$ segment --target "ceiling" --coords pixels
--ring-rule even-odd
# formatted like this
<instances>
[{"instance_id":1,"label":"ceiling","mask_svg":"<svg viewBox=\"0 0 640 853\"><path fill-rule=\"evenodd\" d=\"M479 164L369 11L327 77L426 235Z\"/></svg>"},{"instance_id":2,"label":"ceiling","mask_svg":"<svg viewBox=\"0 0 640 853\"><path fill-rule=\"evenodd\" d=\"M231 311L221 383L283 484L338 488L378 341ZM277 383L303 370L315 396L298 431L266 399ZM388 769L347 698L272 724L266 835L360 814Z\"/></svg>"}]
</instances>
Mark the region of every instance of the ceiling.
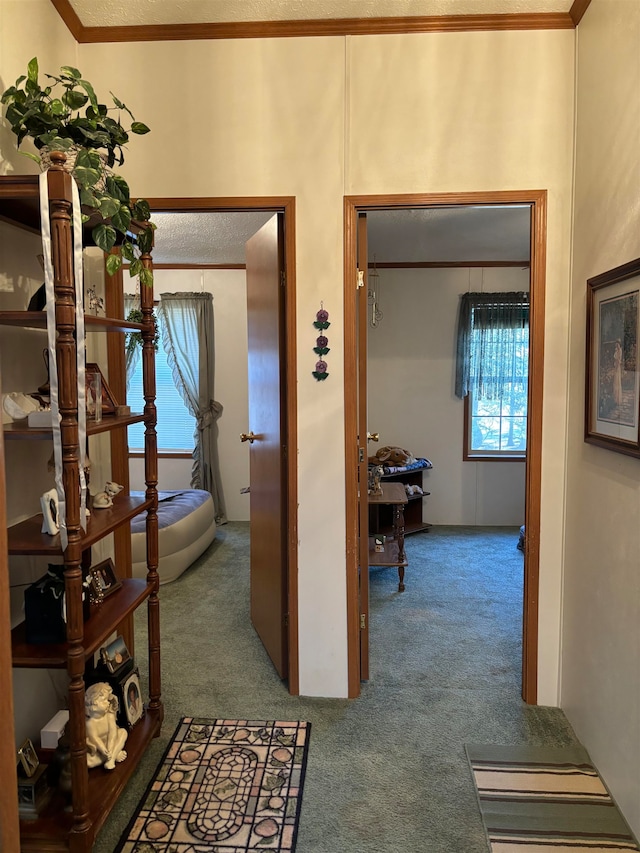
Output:
<instances>
[{"instance_id":1,"label":"ceiling","mask_svg":"<svg viewBox=\"0 0 640 853\"><path fill-rule=\"evenodd\" d=\"M455 15L531 14L569 13L573 0L267 0L169 0L112 0L108 3L98 3L94 0L67 0L84 27L164 25L296 20L323 20L361 18L450 16Z\"/></svg>"},{"instance_id":2,"label":"ceiling","mask_svg":"<svg viewBox=\"0 0 640 853\"><path fill-rule=\"evenodd\" d=\"M378 264L432 263L525 263L529 260L530 210L529 205L491 206L469 205L424 209L370 211L367 215L368 258ZM273 214L269 212L192 212L186 213L155 213L152 220L158 225L155 238L154 259L155 264L197 265L243 265L245 260L244 247L246 242Z\"/></svg>"}]
</instances>

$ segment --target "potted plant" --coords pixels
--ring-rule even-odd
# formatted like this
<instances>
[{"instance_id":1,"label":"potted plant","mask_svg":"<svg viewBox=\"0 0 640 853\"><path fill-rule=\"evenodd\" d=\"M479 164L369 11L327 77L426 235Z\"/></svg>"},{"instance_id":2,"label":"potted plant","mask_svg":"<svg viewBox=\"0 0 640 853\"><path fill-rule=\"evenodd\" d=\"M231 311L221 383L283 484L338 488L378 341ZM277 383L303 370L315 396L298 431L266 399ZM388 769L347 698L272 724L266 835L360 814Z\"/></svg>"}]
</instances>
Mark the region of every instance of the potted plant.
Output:
<instances>
[{"instance_id":1,"label":"potted plant","mask_svg":"<svg viewBox=\"0 0 640 853\"><path fill-rule=\"evenodd\" d=\"M106 262L107 271L111 276L121 267L123 259L129 262L130 276L139 276L143 285L152 283L152 273L143 266L140 256L151 248L155 226L150 221L150 205L143 199L132 201L127 181L113 171L114 166L124 164L124 149L130 133L140 135L148 133L150 128L136 120L126 105L111 93L113 106L109 107L98 100L93 87L75 67L63 66L58 75L45 75L51 82L42 89L38 79L39 71L37 57L28 62L27 72L2 94L1 102L7 106L6 118L17 138L18 149L25 138L31 139L39 154L21 151L45 168L50 164L49 155L51 151L63 151L67 156L67 165L79 187L83 223L90 222L93 243L108 254ZM135 237L131 231L132 223L146 224ZM131 120L128 129L121 123L125 114Z\"/></svg>"}]
</instances>

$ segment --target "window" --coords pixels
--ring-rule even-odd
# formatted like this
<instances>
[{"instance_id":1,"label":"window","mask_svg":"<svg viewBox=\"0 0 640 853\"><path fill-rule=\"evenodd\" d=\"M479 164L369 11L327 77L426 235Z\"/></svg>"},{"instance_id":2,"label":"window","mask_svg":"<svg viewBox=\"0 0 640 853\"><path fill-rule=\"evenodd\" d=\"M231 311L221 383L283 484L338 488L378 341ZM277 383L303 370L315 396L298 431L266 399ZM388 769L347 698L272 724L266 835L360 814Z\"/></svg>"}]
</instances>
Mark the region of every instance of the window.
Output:
<instances>
[{"instance_id":1,"label":"window","mask_svg":"<svg viewBox=\"0 0 640 853\"><path fill-rule=\"evenodd\" d=\"M477 393L470 392L465 399L465 416L467 420L467 440L465 444L467 458L494 456L522 458L526 452L527 416L527 385L519 378L528 374L529 335L528 327L509 330L514 338L512 357L515 364L494 366L501 372L501 390L495 398L485 396L479 389ZM496 358L485 351L484 357L495 362Z\"/></svg>"},{"instance_id":2,"label":"window","mask_svg":"<svg viewBox=\"0 0 640 853\"><path fill-rule=\"evenodd\" d=\"M156 357L156 396L158 453L163 454L179 453L192 454L194 447L195 419L189 412L173 381L172 371L167 361L167 356L160 342ZM142 358L139 357L132 374L127 394L132 411L140 411L144 401L142 387ZM128 427L128 443L130 453L142 452L144 445L144 422Z\"/></svg>"},{"instance_id":3,"label":"window","mask_svg":"<svg viewBox=\"0 0 640 853\"><path fill-rule=\"evenodd\" d=\"M528 366L529 356L529 308L528 293L490 293L486 294L464 294L463 300L467 305L461 304L461 325L459 329L456 392L465 402L464 459L522 458L526 455Z\"/></svg>"}]
</instances>

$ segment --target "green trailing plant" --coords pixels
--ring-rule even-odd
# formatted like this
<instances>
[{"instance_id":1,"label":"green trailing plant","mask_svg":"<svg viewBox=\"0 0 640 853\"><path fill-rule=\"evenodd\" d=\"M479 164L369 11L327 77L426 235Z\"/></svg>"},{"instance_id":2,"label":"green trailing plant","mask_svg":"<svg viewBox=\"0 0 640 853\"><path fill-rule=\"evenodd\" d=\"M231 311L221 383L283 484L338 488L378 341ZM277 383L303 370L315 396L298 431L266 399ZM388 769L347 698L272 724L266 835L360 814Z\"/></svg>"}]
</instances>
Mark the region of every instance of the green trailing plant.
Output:
<instances>
[{"instance_id":1,"label":"green trailing plant","mask_svg":"<svg viewBox=\"0 0 640 853\"><path fill-rule=\"evenodd\" d=\"M152 272L144 267L141 256L151 249L155 226L150 220L149 204L145 199L132 200L127 182L112 170L124 163L124 148L131 134L141 135L149 132L147 125L137 121L127 106L111 93L112 107L100 102L91 83L83 78L79 69L63 65L58 75L45 74L50 82L43 88L40 84L37 57L28 62L27 74L20 77L1 95L1 102L6 105L6 118L16 136L18 150L24 139L30 138L39 154L20 151L43 166L47 164L50 151L63 151L73 166L71 172L79 187L83 223L89 222L93 243L108 254L106 262L107 271L112 276L127 260L131 276L138 276L143 284L152 284ZM122 123L124 115L131 120L128 128Z\"/></svg>"},{"instance_id":2,"label":"green trailing plant","mask_svg":"<svg viewBox=\"0 0 640 853\"><path fill-rule=\"evenodd\" d=\"M131 357L137 348L142 349L143 343L143 337L141 332L126 332L126 339L125 350L127 357ZM142 311L137 308L133 308L128 313L126 319L128 322L142 323L144 319ZM159 338L159 331L158 324L155 312L151 312L154 325L154 332L153 343L155 351L158 352Z\"/></svg>"}]
</instances>

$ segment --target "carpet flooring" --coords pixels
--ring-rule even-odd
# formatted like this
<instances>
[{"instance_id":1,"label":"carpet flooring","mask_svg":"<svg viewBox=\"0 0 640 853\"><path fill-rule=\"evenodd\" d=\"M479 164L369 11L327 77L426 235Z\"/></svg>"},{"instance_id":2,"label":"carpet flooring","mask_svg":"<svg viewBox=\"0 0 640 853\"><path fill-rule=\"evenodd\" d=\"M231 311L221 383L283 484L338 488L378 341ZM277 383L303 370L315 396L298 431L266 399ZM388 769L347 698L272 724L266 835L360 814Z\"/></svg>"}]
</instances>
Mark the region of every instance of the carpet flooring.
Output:
<instances>
[{"instance_id":1,"label":"carpet flooring","mask_svg":"<svg viewBox=\"0 0 640 853\"><path fill-rule=\"evenodd\" d=\"M178 727L144 797L117 848L117 853L239 853L261 850L276 850L282 853L294 853L308 748L309 725L305 722L232 720L210 720L198 718L183 718Z\"/></svg>"},{"instance_id":2,"label":"carpet flooring","mask_svg":"<svg viewBox=\"0 0 640 853\"><path fill-rule=\"evenodd\" d=\"M313 730L298 835L298 853L487 853L488 848L463 744L474 742L563 746L577 743L574 732L560 709L527 705L520 699L523 555L517 550L518 528L475 528L439 527L407 537L406 592L400 593L395 569L372 569L370 620L371 654L370 678L356 701L292 695L277 675L251 625L249 613L249 524L235 522L219 527L213 545L175 582L160 588L162 683L165 718L161 735L151 743L97 838L94 853L112 853L147 787L175 729L183 716L235 719L308 720ZM142 607L136 614L136 658L144 688L146 621Z\"/></svg>"},{"instance_id":3,"label":"carpet flooring","mask_svg":"<svg viewBox=\"0 0 640 853\"><path fill-rule=\"evenodd\" d=\"M592 853L599 851L633 851L637 853L640 849L584 749L578 747L557 749L526 746L482 746L468 745L466 749L476 786L481 813L492 853L538 853L542 851L557 853Z\"/></svg>"}]
</instances>

